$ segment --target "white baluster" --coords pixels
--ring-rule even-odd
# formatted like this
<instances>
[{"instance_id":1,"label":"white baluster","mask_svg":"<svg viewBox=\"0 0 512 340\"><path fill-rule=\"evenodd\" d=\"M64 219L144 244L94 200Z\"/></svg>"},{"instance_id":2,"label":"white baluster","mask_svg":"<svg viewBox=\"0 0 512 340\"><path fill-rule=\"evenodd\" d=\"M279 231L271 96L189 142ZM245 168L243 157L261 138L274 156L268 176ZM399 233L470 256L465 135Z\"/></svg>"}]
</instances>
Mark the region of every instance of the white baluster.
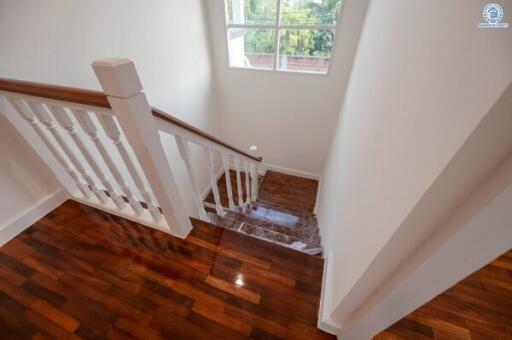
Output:
<instances>
[{"instance_id":1,"label":"white baluster","mask_svg":"<svg viewBox=\"0 0 512 340\"><path fill-rule=\"evenodd\" d=\"M238 157L235 157L235 164L236 174L237 184L238 202L238 206L242 208L243 206L243 197L242 184L240 170L240 161Z\"/></svg>"},{"instance_id":2,"label":"white baluster","mask_svg":"<svg viewBox=\"0 0 512 340\"><path fill-rule=\"evenodd\" d=\"M61 147L64 152L81 175L82 177L91 189L95 196L102 202L106 202L106 195L102 191L97 188L93 179L82 164L75 155L74 153L63 139L56 127L52 118L48 113L42 104L37 105L32 105L33 112L38 116L45 125L48 124L53 128L49 129L52 134Z\"/></svg>"},{"instance_id":3,"label":"white baluster","mask_svg":"<svg viewBox=\"0 0 512 340\"><path fill-rule=\"evenodd\" d=\"M113 117L106 115L102 115L98 117L106 133L113 142L116 147L138 190L148 206L148 209L154 218L159 218L160 212L153 202L153 201L132 160L128 153L127 149L121 138L121 133L114 120ZM143 213L141 204L134 196L126 183L124 183L122 187L129 200L130 204L137 214Z\"/></svg>"},{"instance_id":4,"label":"white baluster","mask_svg":"<svg viewBox=\"0 0 512 340\"><path fill-rule=\"evenodd\" d=\"M230 163L229 154L223 152L222 157L223 165L224 169L226 184L227 196L228 194L229 208L233 209L235 205L234 204L233 198L231 181L230 172Z\"/></svg>"},{"instance_id":5,"label":"white baluster","mask_svg":"<svg viewBox=\"0 0 512 340\"><path fill-rule=\"evenodd\" d=\"M253 203L254 202L255 202L258 196L258 182L257 167L257 163L252 162L250 165L251 176L252 182L251 181L252 187L251 185L252 191L252 195L251 195Z\"/></svg>"},{"instance_id":6,"label":"white baluster","mask_svg":"<svg viewBox=\"0 0 512 340\"><path fill-rule=\"evenodd\" d=\"M244 168L245 172L246 194L246 199L245 204L248 208L250 206L251 202L251 189L250 185L249 166L249 161L247 160L245 160L245 164Z\"/></svg>"},{"instance_id":7,"label":"white baluster","mask_svg":"<svg viewBox=\"0 0 512 340\"><path fill-rule=\"evenodd\" d=\"M99 137L97 128L91 118L89 113L83 110L75 109L71 109L85 133L89 135L92 141L113 175L116 179L121 178L121 182L124 182L116 166ZM110 182L104 175L101 170L102 179L100 176L100 180L106 188L119 210L123 210L126 204L122 197L119 195Z\"/></svg>"},{"instance_id":8,"label":"white baluster","mask_svg":"<svg viewBox=\"0 0 512 340\"><path fill-rule=\"evenodd\" d=\"M48 105L48 107L56 119L60 126L66 130L86 160L91 166L97 177L101 180L104 176L101 170L87 148L83 143L76 130L73 123L69 118L64 108L54 105ZM101 203L105 204L108 200L108 199L104 191L96 186L94 179L88 173L82 165L79 170L84 178L91 187L93 192L97 196Z\"/></svg>"},{"instance_id":9,"label":"white baluster","mask_svg":"<svg viewBox=\"0 0 512 340\"><path fill-rule=\"evenodd\" d=\"M75 182L78 188L83 195L88 198L93 194L87 184L80 179L76 171L71 166L65 157L49 140L42 130L38 122L32 113L24 106L22 102L11 98L6 98L18 114L30 124L37 134L40 137L59 163ZM47 128L57 141L62 148L62 143L61 137L55 127L55 125L46 111L43 111L47 114L39 116L41 121ZM37 116L38 111L31 107L31 109Z\"/></svg>"},{"instance_id":10,"label":"white baluster","mask_svg":"<svg viewBox=\"0 0 512 340\"><path fill-rule=\"evenodd\" d=\"M190 148L188 142L181 137L175 134L176 141L180 155L184 162L186 167L194 197L194 201L200 218L206 221L207 216L198 188L197 183L192 164L190 158Z\"/></svg>"},{"instance_id":11,"label":"white baluster","mask_svg":"<svg viewBox=\"0 0 512 340\"><path fill-rule=\"evenodd\" d=\"M107 96L110 105L119 122L122 129L140 164L165 216L165 220L173 235L184 238L192 231L192 224L184 206L175 180L162 145L159 132L154 120L151 108L148 103L134 65L131 61L126 59L112 58L93 62L93 68L102 87Z\"/></svg>"},{"instance_id":12,"label":"white baluster","mask_svg":"<svg viewBox=\"0 0 512 340\"><path fill-rule=\"evenodd\" d=\"M218 215L223 216L224 212L222 206L221 207L220 197L217 184L217 180L215 174L213 164L214 166L212 150L207 147L208 146L203 146L204 151L207 162L207 166L210 179L210 183L214 198L215 201L216 211Z\"/></svg>"}]
</instances>

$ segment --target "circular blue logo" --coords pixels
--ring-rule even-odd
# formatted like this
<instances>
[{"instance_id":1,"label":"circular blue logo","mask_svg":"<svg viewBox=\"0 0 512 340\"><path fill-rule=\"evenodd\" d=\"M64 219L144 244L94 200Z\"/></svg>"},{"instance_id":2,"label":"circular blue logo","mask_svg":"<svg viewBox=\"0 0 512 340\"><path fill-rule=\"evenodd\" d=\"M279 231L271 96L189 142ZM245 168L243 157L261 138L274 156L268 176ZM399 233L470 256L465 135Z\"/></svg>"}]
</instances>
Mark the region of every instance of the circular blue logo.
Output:
<instances>
[{"instance_id":1,"label":"circular blue logo","mask_svg":"<svg viewBox=\"0 0 512 340\"><path fill-rule=\"evenodd\" d=\"M503 16L503 11L502 7L498 4L488 4L484 7L483 12L483 17L488 23L492 24L496 24L500 22L502 20Z\"/></svg>"}]
</instances>

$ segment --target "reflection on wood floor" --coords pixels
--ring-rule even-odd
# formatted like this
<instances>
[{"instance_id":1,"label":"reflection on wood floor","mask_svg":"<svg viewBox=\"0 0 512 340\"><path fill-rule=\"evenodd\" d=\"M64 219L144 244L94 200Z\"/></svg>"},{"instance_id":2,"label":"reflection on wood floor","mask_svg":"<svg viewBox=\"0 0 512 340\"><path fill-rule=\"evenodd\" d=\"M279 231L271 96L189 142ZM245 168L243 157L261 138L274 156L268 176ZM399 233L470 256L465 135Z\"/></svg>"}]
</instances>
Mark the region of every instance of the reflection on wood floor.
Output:
<instances>
[{"instance_id":1,"label":"reflection on wood floor","mask_svg":"<svg viewBox=\"0 0 512 340\"><path fill-rule=\"evenodd\" d=\"M323 259L302 253L195 220L194 229L190 236L183 240L68 200L61 206L0 248L0 333L3 338L41 339L51 337L63 339L83 338L146 339L216 338L220 339L259 338L323 339L333 337L316 329L323 265Z\"/></svg>"}]
</instances>

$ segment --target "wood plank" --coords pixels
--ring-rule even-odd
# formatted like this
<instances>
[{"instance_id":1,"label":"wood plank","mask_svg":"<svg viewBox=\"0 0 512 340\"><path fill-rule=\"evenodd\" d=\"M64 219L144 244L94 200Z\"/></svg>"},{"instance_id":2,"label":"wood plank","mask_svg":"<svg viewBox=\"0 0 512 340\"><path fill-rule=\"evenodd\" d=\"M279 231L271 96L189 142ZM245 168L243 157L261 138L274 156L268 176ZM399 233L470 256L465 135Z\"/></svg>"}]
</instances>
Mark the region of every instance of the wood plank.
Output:
<instances>
[{"instance_id":1,"label":"wood plank","mask_svg":"<svg viewBox=\"0 0 512 340\"><path fill-rule=\"evenodd\" d=\"M320 292L317 288L322 280L322 260L317 258L309 262L307 255L296 256L276 245L250 241L236 233L227 233L222 229L206 223L193 221L194 229L190 237L183 240L107 214L72 201L68 201L16 237L6 251L0 250L0 282L0 332L8 332L19 338L62 338L66 337L123 339L136 338L200 338L241 339L249 337L291 337L302 330L317 337L319 333L315 329ZM236 287L236 277L244 277L244 287ZM3 319L2 311L11 313Z\"/></svg>"},{"instance_id":2,"label":"wood plank","mask_svg":"<svg viewBox=\"0 0 512 340\"><path fill-rule=\"evenodd\" d=\"M74 332L79 326L81 323L69 315L54 307L50 304L41 300L37 300L31 305L31 309L40 314L43 315L51 321L65 330L69 332Z\"/></svg>"},{"instance_id":3,"label":"wood plank","mask_svg":"<svg viewBox=\"0 0 512 340\"><path fill-rule=\"evenodd\" d=\"M0 78L0 90L28 95L45 98L62 101L72 102L82 104L107 108L110 108L106 95L102 92L75 88L62 86L39 83L17 80L12 79Z\"/></svg>"},{"instance_id":4,"label":"wood plank","mask_svg":"<svg viewBox=\"0 0 512 340\"><path fill-rule=\"evenodd\" d=\"M216 144L220 145L246 157L258 162L262 162L263 158L254 156L242 150L227 143L222 140L195 127L180 120L175 117L156 108L152 108L153 117L154 116L167 122L193 133L194 134L202 137Z\"/></svg>"},{"instance_id":5,"label":"wood plank","mask_svg":"<svg viewBox=\"0 0 512 340\"><path fill-rule=\"evenodd\" d=\"M390 327L374 337L375 340L420 338L449 339L484 339L489 340L496 339L512 339L512 277L508 272L512 251L509 251L483 268L463 280Z\"/></svg>"},{"instance_id":6,"label":"wood plank","mask_svg":"<svg viewBox=\"0 0 512 340\"><path fill-rule=\"evenodd\" d=\"M164 339L160 333L156 330L148 327L137 322L133 320L124 318L118 318L115 323L115 326L121 330L129 334L138 339L145 340L147 339L156 340Z\"/></svg>"},{"instance_id":7,"label":"wood plank","mask_svg":"<svg viewBox=\"0 0 512 340\"><path fill-rule=\"evenodd\" d=\"M40 314L35 312L31 310L26 310L24 313L24 317L31 323L39 329L53 338L65 340L70 339L80 339L79 337L72 333L65 330L65 329L61 328Z\"/></svg>"},{"instance_id":8,"label":"wood plank","mask_svg":"<svg viewBox=\"0 0 512 340\"><path fill-rule=\"evenodd\" d=\"M0 78L0 91L4 91L54 100L93 106L110 109L111 107L105 92L77 88L48 84L25 81L5 78ZM152 108L152 115L166 122L179 127L185 130L216 144L220 145L257 162L261 162L263 158L254 156L204 131L184 122L169 114L156 108Z\"/></svg>"},{"instance_id":9,"label":"wood plank","mask_svg":"<svg viewBox=\"0 0 512 340\"><path fill-rule=\"evenodd\" d=\"M251 332L251 325L247 323L241 321L237 318L229 316L225 314L215 306L204 304L200 302L196 302L192 308L192 310L202 316L223 326L234 330L246 336L249 336Z\"/></svg>"},{"instance_id":10,"label":"wood plank","mask_svg":"<svg viewBox=\"0 0 512 340\"><path fill-rule=\"evenodd\" d=\"M241 298L255 304L259 304L261 298L260 294L250 290L244 288L240 286L235 283L228 282L215 277L209 275L206 279L207 283L214 287L224 291L230 294Z\"/></svg>"}]
</instances>

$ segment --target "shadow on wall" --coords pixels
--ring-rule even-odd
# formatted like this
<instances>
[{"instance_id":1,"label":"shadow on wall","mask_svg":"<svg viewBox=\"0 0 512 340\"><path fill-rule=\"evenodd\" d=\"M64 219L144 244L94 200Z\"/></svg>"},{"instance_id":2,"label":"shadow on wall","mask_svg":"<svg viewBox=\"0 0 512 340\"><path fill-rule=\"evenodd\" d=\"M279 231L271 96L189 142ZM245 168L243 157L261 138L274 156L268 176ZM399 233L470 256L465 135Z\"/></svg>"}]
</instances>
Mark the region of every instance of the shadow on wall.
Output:
<instances>
[{"instance_id":1,"label":"shadow on wall","mask_svg":"<svg viewBox=\"0 0 512 340\"><path fill-rule=\"evenodd\" d=\"M443 247L451 242L454 235L464 229L492 201L510 185L512 167L505 165L511 163L512 149L512 81L487 114L460 148L412 211L371 263L365 272L354 285L334 313L336 320L342 320L351 333L356 333L362 319L387 298L394 289L400 289L399 285L421 267ZM482 245L468 244L466 249L479 248L479 252L468 254L465 261L471 269L463 274L454 270L448 270L443 280L450 282L441 288L429 283L416 282L415 290L429 297L422 300L411 300L401 305L407 312L403 315L394 315L390 313L385 317L380 314L381 320L389 321L386 325L381 321L381 330L415 309L491 260L495 256L499 255L505 250L496 248L495 255L494 250L482 241ZM482 256L489 253L494 254L482 260Z\"/></svg>"},{"instance_id":2,"label":"shadow on wall","mask_svg":"<svg viewBox=\"0 0 512 340\"><path fill-rule=\"evenodd\" d=\"M0 114L0 156L2 160L0 163L0 185L1 189L0 194L0 224L2 224L10 219L19 215L43 198L59 189L59 185L53 175L41 161L24 139L11 125L4 116Z\"/></svg>"}]
</instances>

